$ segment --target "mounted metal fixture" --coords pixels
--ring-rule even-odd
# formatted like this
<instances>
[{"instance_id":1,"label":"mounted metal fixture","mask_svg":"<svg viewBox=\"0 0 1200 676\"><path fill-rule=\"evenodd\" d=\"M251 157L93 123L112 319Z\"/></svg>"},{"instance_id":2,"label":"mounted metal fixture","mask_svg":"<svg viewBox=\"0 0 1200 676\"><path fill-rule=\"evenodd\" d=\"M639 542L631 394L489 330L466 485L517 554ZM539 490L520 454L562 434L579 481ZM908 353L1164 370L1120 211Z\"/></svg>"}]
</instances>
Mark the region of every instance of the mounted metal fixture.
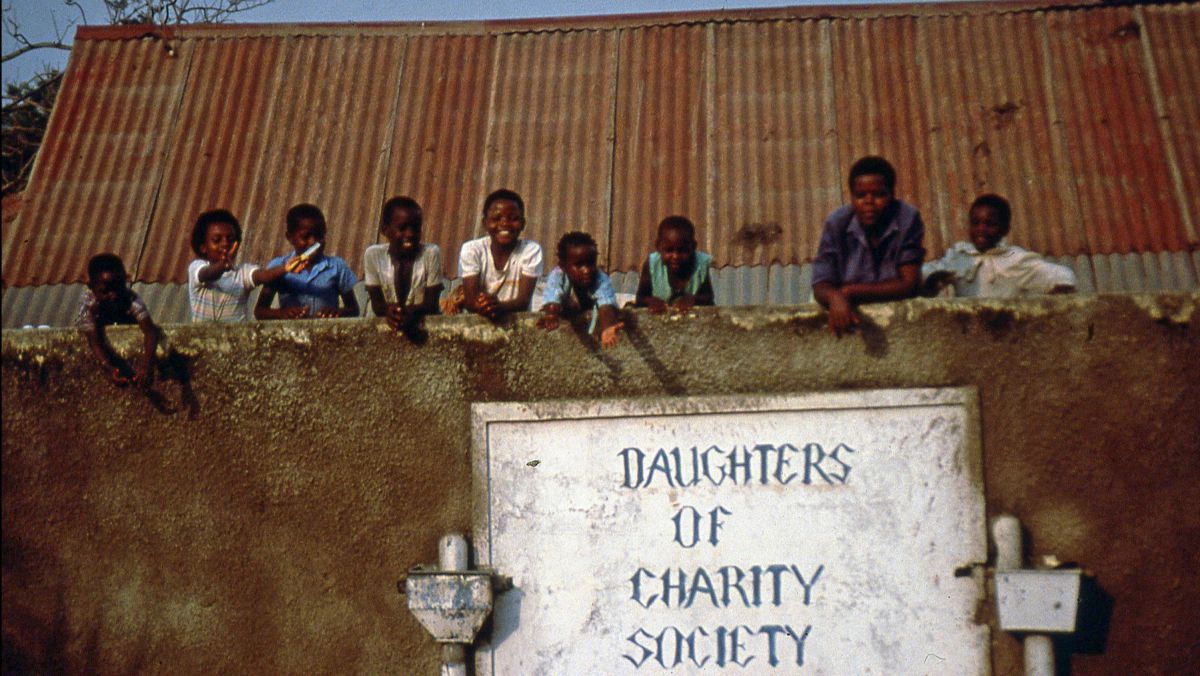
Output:
<instances>
[{"instance_id":1,"label":"mounted metal fixture","mask_svg":"<svg viewBox=\"0 0 1200 676\"><path fill-rule=\"evenodd\" d=\"M997 554L994 578L996 603L1001 630L1023 635L1025 676L1055 676L1054 646L1050 634L1067 634L1075 631L1079 604L1082 572L1078 569L1066 570L1021 569L1023 559L1020 521L1015 516L1003 515L996 518L992 528Z\"/></svg>"},{"instance_id":2,"label":"mounted metal fixture","mask_svg":"<svg viewBox=\"0 0 1200 676\"><path fill-rule=\"evenodd\" d=\"M468 570L469 549L465 536L452 532L439 541L439 567L417 566L410 570L399 591L406 596L409 610L438 643L443 644L443 664L441 672L443 676L466 676L467 650L493 610L493 595L511 587L511 581L495 576L487 570Z\"/></svg>"}]
</instances>

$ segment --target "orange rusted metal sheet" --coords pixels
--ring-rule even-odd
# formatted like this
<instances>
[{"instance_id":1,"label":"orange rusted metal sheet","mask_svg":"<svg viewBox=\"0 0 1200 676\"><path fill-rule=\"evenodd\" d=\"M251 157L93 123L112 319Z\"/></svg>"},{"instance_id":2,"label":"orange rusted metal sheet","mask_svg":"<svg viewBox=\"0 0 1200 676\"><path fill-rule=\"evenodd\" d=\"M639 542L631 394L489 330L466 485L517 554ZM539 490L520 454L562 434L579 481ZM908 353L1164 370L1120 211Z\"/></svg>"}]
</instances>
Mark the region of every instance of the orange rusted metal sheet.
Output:
<instances>
[{"instance_id":1,"label":"orange rusted metal sheet","mask_svg":"<svg viewBox=\"0 0 1200 676\"><path fill-rule=\"evenodd\" d=\"M611 270L637 270L653 245L657 223L670 214L689 216L698 226L699 247L710 250L721 235L715 233L707 213L710 163L707 112L710 106L708 30L704 25L623 30L620 36L620 72L616 95L616 130L612 184L612 224L608 257Z\"/></svg>"},{"instance_id":2,"label":"orange rusted metal sheet","mask_svg":"<svg viewBox=\"0 0 1200 676\"><path fill-rule=\"evenodd\" d=\"M307 201L321 207L329 226L325 250L357 266L366 246L375 241L378 207L382 197L405 37L300 37L196 41L190 80L173 137L173 161L165 172L155 222L139 272L140 280L184 282L188 259L195 258L189 243L191 225L202 210L228 207L244 226L243 259L262 262L291 251L285 237L285 215L290 206Z\"/></svg>"},{"instance_id":3,"label":"orange rusted metal sheet","mask_svg":"<svg viewBox=\"0 0 1200 676\"><path fill-rule=\"evenodd\" d=\"M489 115L479 193L472 201L477 213L485 193L504 186L518 191L526 201L527 227L525 236L540 242L546 252L547 272L553 264L553 252L561 234L578 229L592 234L604 252L610 223L608 181L612 174L613 96L616 77L615 32L583 31L559 34L517 34L498 37L494 78L487 107ZM478 217L473 217L473 236L482 236Z\"/></svg>"},{"instance_id":4,"label":"orange rusted metal sheet","mask_svg":"<svg viewBox=\"0 0 1200 676\"><path fill-rule=\"evenodd\" d=\"M551 252L561 232L579 228L595 235L610 270L636 270L653 246L655 224L670 213L689 215L718 267L788 265L812 260L824 215L846 200L845 170L861 154L883 154L899 169L898 195L923 210L930 257L964 236L967 205L980 192L1001 192L1014 204L1013 241L1057 257L1195 251L1200 204L1200 4L1112 7L1043 3L965 3L837 8L792 8L618 17L414 24L188 26L147 32L144 27L81 28L50 133L19 216L4 226L4 280L10 287L79 281L87 255L116 250L142 282L183 282L191 223L204 208L230 207L246 226L245 259L261 262L287 251L282 217L290 205L307 200L323 208L331 225L327 248L361 273L362 250L378 239L378 208L389 195L410 194L426 207L426 238L441 245L450 276L462 241L480 235L478 211L484 194L504 185L527 198L530 236Z\"/></svg>"},{"instance_id":5,"label":"orange rusted metal sheet","mask_svg":"<svg viewBox=\"0 0 1200 676\"><path fill-rule=\"evenodd\" d=\"M396 123L390 137L391 149L386 181L371 221L360 224L376 235L382 203L391 196L408 195L421 203L424 214L423 238L441 246L445 273L453 276L460 243L474 236L479 224L478 208L481 201L480 170L483 161L489 96L492 88L496 38L489 36L410 37L397 99ZM361 270L361 254L351 264Z\"/></svg>"},{"instance_id":6,"label":"orange rusted metal sheet","mask_svg":"<svg viewBox=\"0 0 1200 676\"><path fill-rule=\"evenodd\" d=\"M160 40L148 39L133 41L81 41L74 48L20 216L5 227L3 239L3 274L6 285L21 286L83 281L88 257L103 250L118 253L132 273L153 224L151 218L160 176L171 160L168 147L173 116L184 89L191 46L169 46Z\"/></svg>"}]
</instances>

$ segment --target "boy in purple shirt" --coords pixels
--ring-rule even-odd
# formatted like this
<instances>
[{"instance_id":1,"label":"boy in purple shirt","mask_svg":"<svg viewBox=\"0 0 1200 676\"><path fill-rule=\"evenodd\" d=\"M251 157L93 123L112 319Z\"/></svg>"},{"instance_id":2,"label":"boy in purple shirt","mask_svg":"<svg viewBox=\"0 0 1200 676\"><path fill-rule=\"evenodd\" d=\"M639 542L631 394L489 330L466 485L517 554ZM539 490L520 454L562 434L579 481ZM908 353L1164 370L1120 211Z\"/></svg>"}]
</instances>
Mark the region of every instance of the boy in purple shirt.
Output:
<instances>
[{"instance_id":1,"label":"boy in purple shirt","mask_svg":"<svg viewBox=\"0 0 1200 676\"><path fill-rule=\"evenodd\" d=\"M813 263L813 291L815 299L828 310L830 330L837 336L851 331L860 321L853 308L856 303L904 299L916 295L925 251L922 244L924 225L918 211L913 207L894 198L896 173L891 164L881 157L867 156L856 161L851 167L848 180L852 203L838 208L825 221L817 255Z\"/></svg>"}]
</instances>

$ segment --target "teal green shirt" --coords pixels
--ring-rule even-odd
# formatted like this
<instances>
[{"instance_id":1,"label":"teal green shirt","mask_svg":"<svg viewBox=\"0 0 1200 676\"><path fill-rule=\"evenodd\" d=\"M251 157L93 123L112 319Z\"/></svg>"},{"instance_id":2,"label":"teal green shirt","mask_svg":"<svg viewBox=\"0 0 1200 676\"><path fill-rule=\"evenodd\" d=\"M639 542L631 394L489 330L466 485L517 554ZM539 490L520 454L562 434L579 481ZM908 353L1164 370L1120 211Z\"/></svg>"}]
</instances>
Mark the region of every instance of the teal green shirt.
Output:
<instances>
[{"instance_id":1,"label":"teal green shirt","mask_svg":"<svg viewBox=\"0 0 1200 676\"><path fill-rule=\"evenodd\" d=\"M665 302L670 302L672 298L672 292L667 269L658 252L654 252L649 255L648 264L652 287L652 294ZM695 254L695 265L691 277L682 292L694 296L708 278L712 257L706 253L698 251Z\"/></svg>"}]
</instances>

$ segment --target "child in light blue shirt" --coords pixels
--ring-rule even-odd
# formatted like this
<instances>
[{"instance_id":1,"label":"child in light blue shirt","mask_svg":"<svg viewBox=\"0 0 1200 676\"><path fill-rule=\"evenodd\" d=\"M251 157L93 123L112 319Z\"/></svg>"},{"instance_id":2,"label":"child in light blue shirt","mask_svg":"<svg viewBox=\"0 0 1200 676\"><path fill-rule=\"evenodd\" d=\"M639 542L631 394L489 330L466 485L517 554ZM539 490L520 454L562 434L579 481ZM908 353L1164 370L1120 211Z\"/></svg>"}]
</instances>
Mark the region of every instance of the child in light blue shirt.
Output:
<instances>
[{"instance_id":1,"label":"child in light blue shirt","mask_svg":"<svg viewBox=\"0 0 1200 676\"><path fill-rule=\"evenodd\" d=\"M598 250L594 239L585 232L569 232L561 238L557 248L558 264L549 274L544 287L542 313L539 326L551 331L559 326L559 317L577 316L589 310L593 310L588 332L594 336L598 331L603 347L614 347L619 341L619 332L623 325L618 316L616 295L609 278L597 265Z\"/></svg>"}]
</instances>

